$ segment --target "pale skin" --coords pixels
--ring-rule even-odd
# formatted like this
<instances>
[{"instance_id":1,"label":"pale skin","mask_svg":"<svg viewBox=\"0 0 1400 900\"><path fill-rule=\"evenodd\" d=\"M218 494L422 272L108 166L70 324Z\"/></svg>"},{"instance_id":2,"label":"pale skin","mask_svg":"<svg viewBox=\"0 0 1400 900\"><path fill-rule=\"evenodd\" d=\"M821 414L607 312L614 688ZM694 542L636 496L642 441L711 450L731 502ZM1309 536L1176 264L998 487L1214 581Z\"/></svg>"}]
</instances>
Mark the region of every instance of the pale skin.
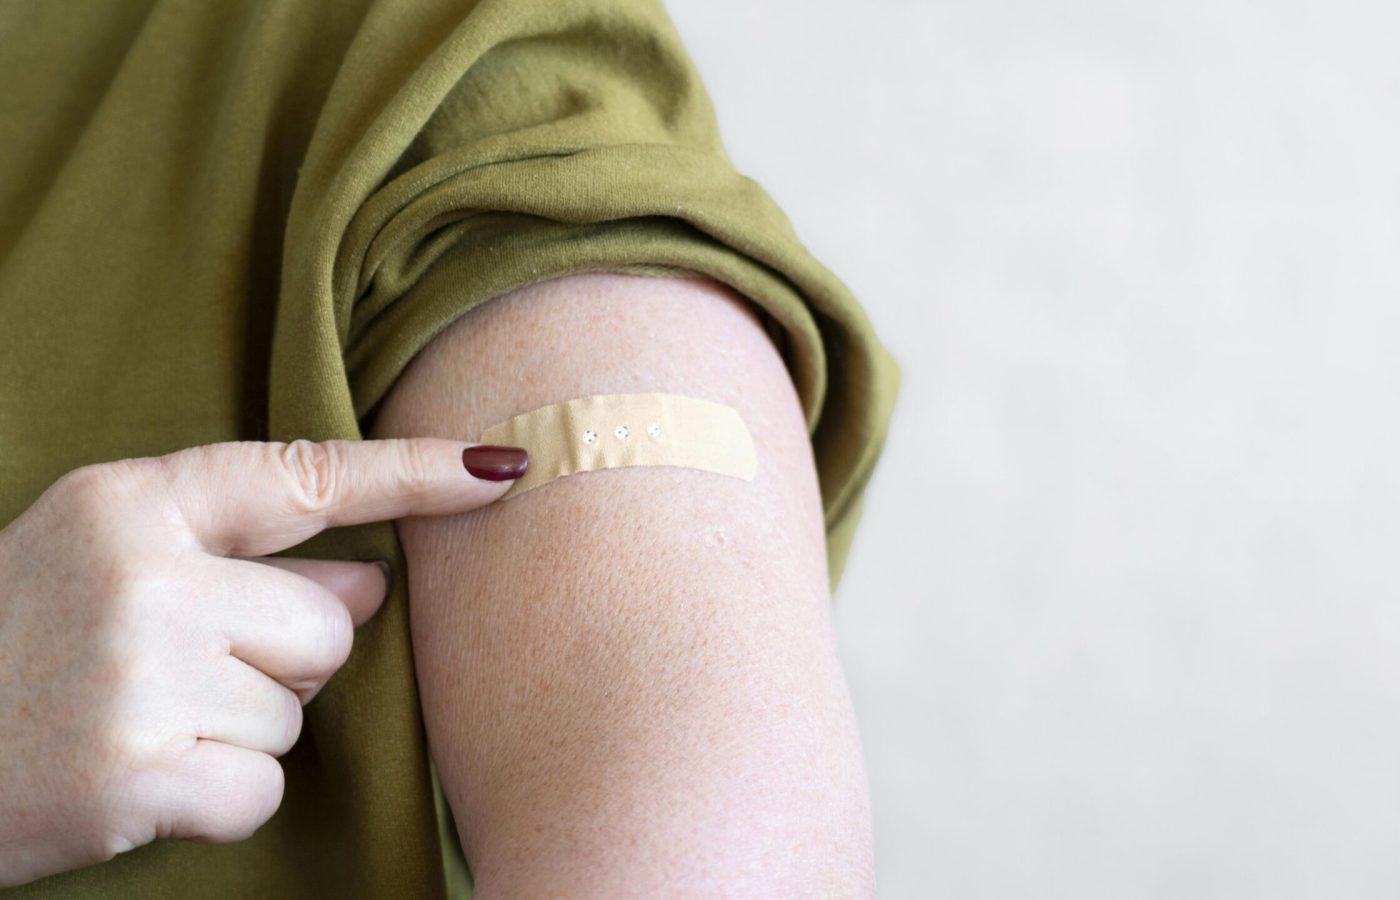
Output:
<instances>
[{"instance_id":1,"label":"pale skin","mask_svg":"<svg viewBox=\"0 0 1400 900\"><path fill-rule=\"evenodd\" d=\"M302 708L349 657L354 629L378 611L386 584L377 566L357 562L269 558L328 527L396 519L407 556L414 652L429 739L481 898L621 896L868 897L874 895L869 802L862 753L833 635L819 489L799 404L782 359L741 297L706 280L576 275L519 290L467 313L422 351L386 399L367 441L211 444L166 455L85 466L63 477L0 534L0 697L0 888L101 861L160 837L223 843L247 838L278 809L284 787L277 759L300 735ZM462 469L460 453L483 428L523 411L585 394L651 391L691 394L735 406L749 426L760 460L753 482L673 466L582 472L497 504L510 482L476 480Z\"/></svg>"},{"instance_id":2,"label":"pale skin","mask_svg":"<svg viewBox=\"0 0 1400 900\"><path fill-rule=\"evenodd\" d=\"M0 888L97 863L161 837L221 843L247 839L279 808L285 787L278 758L294 745L302 728L302 711L351 653L354 629L380 608L387 584L375 563L264 557L301 543L325 528L416 515L456 514L496 500L510 483L476 480L462 466L463 441L424 438L382 441L229 442L188 448L170 454L93 464L66 473L0 533L0 811Z\"/></svg>"},{"instance_id":3,"label":"pale skin","mask_svg":"<svg viewBox=\"0 0 1400 900\"><path fill-rule=\"evenodd\" d=\"M753 482L678 467L635 467L580 473L460 516L402 518L397 524L407 557L414 653L428 736L481 900L551 896L868 897L874 894L870 806L863 756L834 638L820 497L809 438L789 372L745 299L707 280L588 274L547 281L506 295L465 314L422 351L388 396L368 437L435 436L469 438L512 415L582 395L658 391L712 399L738 409L753 435L760 463Z\"/></svg>"}]
</instances>

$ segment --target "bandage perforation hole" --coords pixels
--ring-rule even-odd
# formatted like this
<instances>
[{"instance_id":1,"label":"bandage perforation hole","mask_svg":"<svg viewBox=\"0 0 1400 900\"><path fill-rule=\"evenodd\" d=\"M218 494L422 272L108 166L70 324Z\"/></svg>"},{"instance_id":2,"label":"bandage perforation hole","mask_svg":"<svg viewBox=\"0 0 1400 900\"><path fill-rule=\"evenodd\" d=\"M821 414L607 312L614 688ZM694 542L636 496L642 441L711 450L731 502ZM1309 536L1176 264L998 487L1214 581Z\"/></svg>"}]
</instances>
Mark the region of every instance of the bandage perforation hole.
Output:
<instances>
[{"instance_id":1,"label":"bandage perforation hole","mask_svg":"<svg viewBox=\"0 0 1400 900\"><path fill-rule=\"evenodd\" d=\"M626 425L622 424L623 425L618 425L614 431L615 436L619 439L625 439L629 436L630 431Z\"/></svg>"},{"instance_id":2,"label":"bandage perforation hole","mask_svg":"<svg viewBox=\"0 0 1400 900\"><path fill-rule=\"evenodd\" d=\"M582 438L583 442L590 445L596 442L597 438L597 433L590 429L584 431Z\"/></svg>"},{"instance_id":3,"label":"bandage perforation hole","mask_svg":"<svg viewBox=\"0 0 1400 900\"><path fill-rule=\"evenodd\" d=\"M646 429L647 434L653 438L659 438L661 430L659 424L653 422L648 425Z\"/></svg>"}]
</instances>

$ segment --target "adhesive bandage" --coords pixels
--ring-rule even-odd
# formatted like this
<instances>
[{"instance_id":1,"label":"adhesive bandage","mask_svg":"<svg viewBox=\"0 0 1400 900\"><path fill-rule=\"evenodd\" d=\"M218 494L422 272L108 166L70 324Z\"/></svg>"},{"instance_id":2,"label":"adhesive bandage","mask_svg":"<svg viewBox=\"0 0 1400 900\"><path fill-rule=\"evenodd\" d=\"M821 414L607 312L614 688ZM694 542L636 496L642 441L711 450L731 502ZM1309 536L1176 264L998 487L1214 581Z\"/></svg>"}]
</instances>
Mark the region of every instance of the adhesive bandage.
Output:
<instances>
[{"instance_id":1,"label":"adhesive bandage","mask_svg":"<svg viewBox=\"0 0 1400 900\"><path fill-rule=\"evenodd\" d=\"M634 466L673 466L695 468L751 481L756 473L757 459L751 435L737 410L720 403L682 395L662 393L589 395L523 413L483 431L479 443L524 447L529 453L528 470L500 498L505 501L557 478L587 471Z\"/></svg>"}]
</instances>

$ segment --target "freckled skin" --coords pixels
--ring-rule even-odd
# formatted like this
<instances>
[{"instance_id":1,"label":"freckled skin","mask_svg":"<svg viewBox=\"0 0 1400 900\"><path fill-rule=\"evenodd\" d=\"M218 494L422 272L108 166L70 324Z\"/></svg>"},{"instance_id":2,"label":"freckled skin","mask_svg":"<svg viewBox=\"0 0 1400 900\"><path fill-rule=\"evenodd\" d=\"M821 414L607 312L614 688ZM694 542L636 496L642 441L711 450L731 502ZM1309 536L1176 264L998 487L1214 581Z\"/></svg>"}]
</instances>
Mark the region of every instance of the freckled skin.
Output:
<instances>
[{"instance_id":1,"label":"freckled skin","mask_svg":"<svg viewBox=\"0 0 1400 900\"><path fill-rule=\"evenodd\" d=\"M711 399L735 407L751 429L760 469L751 483L699 470L657 466L592 471L561 478L500 504L460 516L398 521L408 561L414 653L429 739L481 899L542 896L870 897L874 895L871 825L863 757L832 628L820 493L800 404L783 361L746 300L708 281L590 274L544 282L492 301L460 318L418 356L382 406L371 437L429 434L467 438L518 413L587 394L669 392Z\"/></svg>"}]
</instances>

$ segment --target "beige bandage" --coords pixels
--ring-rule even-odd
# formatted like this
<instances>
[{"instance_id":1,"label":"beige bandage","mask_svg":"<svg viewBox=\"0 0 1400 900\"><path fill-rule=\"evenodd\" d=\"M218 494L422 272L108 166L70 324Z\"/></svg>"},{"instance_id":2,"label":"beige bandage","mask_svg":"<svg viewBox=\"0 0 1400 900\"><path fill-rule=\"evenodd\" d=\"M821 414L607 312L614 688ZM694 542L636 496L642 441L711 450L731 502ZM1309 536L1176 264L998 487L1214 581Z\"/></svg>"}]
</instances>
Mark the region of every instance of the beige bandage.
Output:
<instances>
[{"instance_id":1,"label":"beige bandage","mask_svg":"<svg viewBox=\"0 0 1400 900\"><path fill-rule=\"evenodd\" d=\"M522 447L530 453L527 472L500 498L506 500L560 477L587 471L632 466L676 466L700 469L752 481L758 464L751 436L738 411L726 405L689 396L661 393L590 395L526 412L485 430L478 443Z\"/></svg>"}]
</instances>

